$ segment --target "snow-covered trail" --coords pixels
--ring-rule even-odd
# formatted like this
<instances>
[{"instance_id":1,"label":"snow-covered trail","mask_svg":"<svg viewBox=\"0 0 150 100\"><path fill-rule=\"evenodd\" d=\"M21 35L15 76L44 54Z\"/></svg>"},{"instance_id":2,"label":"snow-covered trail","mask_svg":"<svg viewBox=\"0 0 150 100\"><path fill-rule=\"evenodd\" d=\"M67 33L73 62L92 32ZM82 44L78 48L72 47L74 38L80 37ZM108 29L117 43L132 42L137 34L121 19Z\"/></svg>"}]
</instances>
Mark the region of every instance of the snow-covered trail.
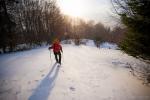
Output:
<instances>
[{"instance_id":1,"label":"snow-covered trail","mask_svg":"<svg viewBox=\"0 0 150 100\"><path fill-rule=\"evenodd\" d=\"M53 53L50 60L50 53L46 47L41 48L22 52L3 55L0 56L0 100L150 100L150 88L142 84L142 82L133 77L129 71L129 69L126 69L126 62L133 63L138 62L134 58L130 57L118 50L102 49L98 49L94 47L86 46L81 46L63 45L64 52L63 55L62 65L59 69L55 63Z\"/></svg>"}]
</instances>

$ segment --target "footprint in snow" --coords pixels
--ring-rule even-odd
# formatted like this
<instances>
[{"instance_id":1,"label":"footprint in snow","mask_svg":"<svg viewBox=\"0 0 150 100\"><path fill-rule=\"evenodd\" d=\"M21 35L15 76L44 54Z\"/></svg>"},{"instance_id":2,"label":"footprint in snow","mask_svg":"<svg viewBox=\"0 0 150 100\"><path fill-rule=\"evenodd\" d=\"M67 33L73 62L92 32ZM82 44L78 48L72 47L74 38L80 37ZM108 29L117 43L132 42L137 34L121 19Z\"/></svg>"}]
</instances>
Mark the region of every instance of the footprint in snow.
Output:
<instances>
[{"instance_id":1,"label":"footprint in snow","mask_svg":"<svg viewBox=\"0 0 150 100\"><path fill-rule=\"evenodd\" d=\"M32 82L28 81L28 85L29 84Z\"/></svg>"},{"instance_id":2,"label":"footprint in snow","mask_svg":"<svg viewBox=\"0 0 150 100\"><path fill-rule=\"evenodd\" d=\"M45 75L46 74L42 74L41 77L44 77Z\"/></svg>"},{"instance_id":3,"label":"footprint in snow","mask_svg":"<svg viewBox=\"0 0 150 100\"><path fill-rule=\"evenodd\" d=\"M74 87L70 87L71 92L72 91L75 91L75 88Z\"/></svg>"},{"instance_id":4,"label":"footprint in snow","mask_svg":"<svg viewBox=\"0 0 150 100\"><path fill-rule=\"evenodd\" d=\"M16 95L17 95L22 92L18 91L17 90Z\"/></svg>"},{"instance_id":5,"label":"footprint in snow","mask_svg":"<svg viewBox=\"0 0 150 100\"><path fill-rule=\"evenodd\" d=\"M44 70L39 71L42 72L44 72Z\"/></svg>"},{"instance_id":6,"label":"footprint in snow","mask_svg":"<svg viewBox=\"0 0 150 100\"><path fill-rule=\"evenodd\" d=\"M35 82L38 82L40 80L35 80Z\"/></svg>"},{"instance_id":7,"label":"footprint in snow","mask_svg":"<svg viewBox=\"0 0 150 100\"><path fill-rule=\"evenodd\" d=\"M11 87L10 89L4 90L0 90L0 95L4 93L10 93L12 91Z\"/></svg>"}]
</instances>

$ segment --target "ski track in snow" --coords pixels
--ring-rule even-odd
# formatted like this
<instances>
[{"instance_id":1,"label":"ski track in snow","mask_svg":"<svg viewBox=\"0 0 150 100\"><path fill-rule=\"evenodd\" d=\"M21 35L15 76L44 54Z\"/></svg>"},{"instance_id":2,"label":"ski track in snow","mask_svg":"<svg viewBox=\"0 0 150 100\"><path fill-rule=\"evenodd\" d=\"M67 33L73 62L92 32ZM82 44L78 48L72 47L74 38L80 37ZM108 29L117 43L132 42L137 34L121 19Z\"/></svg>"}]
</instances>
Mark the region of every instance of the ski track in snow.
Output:
<instances>
[{"instance_id":1,"label":"ski track in snow","mask_svg":"<svg viewBox=\"0 0 150 100\"><path fill-rule=\"evenodd\" d=\"M53 53L51 53L51 60L50 57L50 53L46 47L41 48L28 51L21 52L8 54L4 54L0 56L0 100L150 100L150 88L142 84L137 78L132 76L128 69L126 67L126 63L140 63L137 59L127 55L118 50L106 49L99 49L95 47L80 45L82 46L63 45L63 57L62 64L59 68L55 62Z\"/></svg>"}]
</instances>

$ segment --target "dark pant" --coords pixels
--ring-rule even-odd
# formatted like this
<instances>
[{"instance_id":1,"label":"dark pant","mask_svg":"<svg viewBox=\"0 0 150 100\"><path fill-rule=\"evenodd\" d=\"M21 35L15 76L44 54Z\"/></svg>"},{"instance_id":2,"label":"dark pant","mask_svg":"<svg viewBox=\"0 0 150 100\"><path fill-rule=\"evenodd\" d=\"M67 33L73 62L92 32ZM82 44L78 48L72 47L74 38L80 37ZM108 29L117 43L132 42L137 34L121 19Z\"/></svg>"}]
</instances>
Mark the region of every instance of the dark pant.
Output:
<instances>
[{"instance_id":1,"label":"dark pant","mask_svg":"<svg viewBox=\"0 0 150 100\"><path fill-rule=\"evenodd\" d=\"M54 52L56 62L61 64L61 53L59 52Z\"/></svg>"}]
</instances>

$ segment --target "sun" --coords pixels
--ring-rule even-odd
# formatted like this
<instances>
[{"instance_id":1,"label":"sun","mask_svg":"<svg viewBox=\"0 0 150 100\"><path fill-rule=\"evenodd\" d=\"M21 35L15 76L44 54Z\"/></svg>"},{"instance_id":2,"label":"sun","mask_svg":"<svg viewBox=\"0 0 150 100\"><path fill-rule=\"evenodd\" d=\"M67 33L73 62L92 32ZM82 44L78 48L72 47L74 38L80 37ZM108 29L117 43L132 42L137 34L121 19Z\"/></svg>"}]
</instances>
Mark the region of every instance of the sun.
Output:
<instances>
[{"instance_id":1,"label":"sun","mask_svg":"<svg viewBox=\"0 0 150 100\"><path fill-rule=\"evenodd\" d=\"M84 2L81 0L59 0L58 3L58 4L60 7L61 11L65 14L75 17L79 17L83 16L85 11Z\"/></svg>"}]
</instances>

